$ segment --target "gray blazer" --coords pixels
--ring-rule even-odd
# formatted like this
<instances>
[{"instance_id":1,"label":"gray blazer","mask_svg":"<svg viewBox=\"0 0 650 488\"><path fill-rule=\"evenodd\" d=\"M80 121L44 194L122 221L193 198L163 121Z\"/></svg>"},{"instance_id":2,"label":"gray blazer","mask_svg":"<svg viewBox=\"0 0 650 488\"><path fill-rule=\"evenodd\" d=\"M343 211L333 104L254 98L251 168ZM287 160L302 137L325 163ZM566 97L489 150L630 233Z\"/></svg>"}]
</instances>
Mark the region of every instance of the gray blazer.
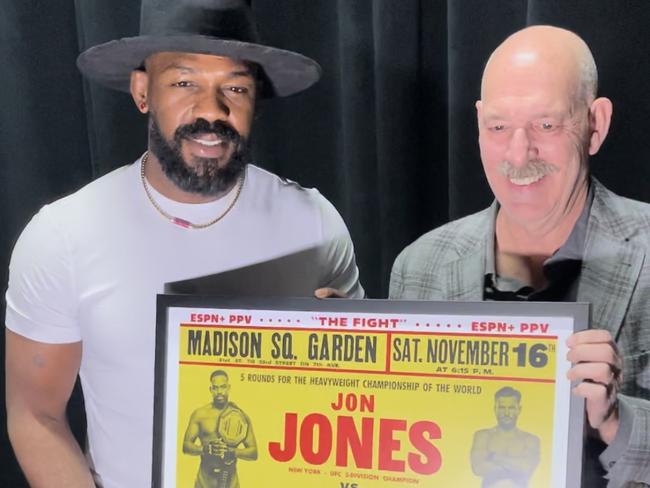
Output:
<instances>
[{"instance_id":1,"label":"gray blazer","mask_svg":"<svg viewBox=\"0 0 650 488\"><path fill-rule=\"evenodd\" d=\"M620 398L623 413L632 416L630 439L615 450L621 453L616 461L607 461L609 487L634 486L650 486L650 381L650 205L621 197L608 190L596 180L592 179L594 198L589 217L582 267L578 288L578 301L591 303L591 327L610 330L624 358L624 372ZM497 202L487 209L444 225L424 235L403 250L397 258L392 269L389 295L390 299L481 301L483 297L486 253L492 251Z\"/></svg>"}]
</instances>

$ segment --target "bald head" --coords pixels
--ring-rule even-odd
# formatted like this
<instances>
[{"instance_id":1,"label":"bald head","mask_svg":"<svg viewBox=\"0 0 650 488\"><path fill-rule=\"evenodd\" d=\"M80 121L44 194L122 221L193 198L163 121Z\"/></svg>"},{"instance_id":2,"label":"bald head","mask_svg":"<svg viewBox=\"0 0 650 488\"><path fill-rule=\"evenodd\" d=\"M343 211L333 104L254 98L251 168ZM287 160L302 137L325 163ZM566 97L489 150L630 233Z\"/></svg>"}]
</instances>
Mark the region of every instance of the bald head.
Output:
<instances>
[{"instance_id":1,"label":"bald head","mask_svg":"<svg viewBox=\"0 0 650 488\"><path fill-rule=\"evenodd\" d=\"M563 84L568 96L574 101L583 101L589 104L595 99L597 90L597 69L591 52L585 42L573 32L552 26L531 26L512 34L492 53L486 65L483 75L481 89L481 98L484 99L491 94L493 90L504 86L504 78L513 79L520 77L547 78L554 78L557 83ZM528 81L523 79L524 84Z\"/></svg>"},{"instance_id":2,"label":"bald head","mask_svg":"<svg viewBox=\"0 0 650 488\"><path fill-rule=\"evenodd\" d=\"M597 153L607 135L612 113L612 102L604 97L596 98L597 73L593 57L585 42L572 32L551 26L533 26L522 30L507 38L492 54L484 70L480 99L476 104L481 158L488 182L501 206L501 222L508 221L515 227L533 229L541 235L549 235L556 229L570 229L585 204L588 188L588 157Z\"/></svg>"}]
</instances>

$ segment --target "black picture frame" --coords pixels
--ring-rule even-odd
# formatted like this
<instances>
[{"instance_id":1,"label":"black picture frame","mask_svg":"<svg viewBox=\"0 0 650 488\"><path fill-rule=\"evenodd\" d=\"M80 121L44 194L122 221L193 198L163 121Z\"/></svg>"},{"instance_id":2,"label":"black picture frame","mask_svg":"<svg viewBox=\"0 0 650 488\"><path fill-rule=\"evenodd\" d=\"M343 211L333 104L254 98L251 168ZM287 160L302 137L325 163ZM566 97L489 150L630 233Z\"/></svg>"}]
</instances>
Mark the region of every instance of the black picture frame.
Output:
<instances>
[{"instance_id":1,"label":"black picture frame","mask_svg":"<svg viewBox=\"0 0 650 488\"><path fill-rule=\"evenodd\" d=\"M568 318L572 320L574 332L588 328L590 320L590 305L585 303L515 302L443 302L363 299L364 300L340 299L291 298L176 295L166 294L157 296L156 356L155 367L155 394L153 426L154 436L152 466L152 487L165 488L175 485L164 482L163 473L165 463L163 449L166 434L165 421L165 398L169 387L165 375L168 358L168 332L170 325L168 318L170 309L265 310L285 311L369 313L476 316L518 316ZM583 446L586 434L585 427L584 400L571 394L568 430L564 439L558 439L553 442L566 442L568 455L565 488L577 488L581 486L583 455ZM570 388L568 380L563 386Z\"/></svg>"}]
</instances>

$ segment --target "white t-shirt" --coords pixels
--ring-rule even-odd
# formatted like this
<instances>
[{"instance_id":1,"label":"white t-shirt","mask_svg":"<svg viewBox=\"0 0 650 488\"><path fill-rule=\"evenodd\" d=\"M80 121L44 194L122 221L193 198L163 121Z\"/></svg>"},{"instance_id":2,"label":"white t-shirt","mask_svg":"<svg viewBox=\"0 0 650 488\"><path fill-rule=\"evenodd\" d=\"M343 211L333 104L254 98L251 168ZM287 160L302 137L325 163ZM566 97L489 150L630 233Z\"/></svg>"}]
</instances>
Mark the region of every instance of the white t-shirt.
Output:
<instances>
[{"instance_id":1,"label":"white t-shirt","mask_svg":"<svg viewBox=\"0 0 650 488\"><path fill-rule=\"evenodd\" d=\"M239 200L223 220L205 229L186 229L166 221L148 201L140 179L140 160L94 181L77 192L41 209L27 226L16 244L11 260L7 304L6 327L32 340L48 343L84 342L80 373L88 421L89 454L101 484L107 488L139 488L151 485L156 293L162 293L164 283L208 275L316 247L323 259L318 268L322 273L321 284L345 290L351 297L363 297L350 236L338 212L316 189L305 189L250 164ZM183 204L169 200L151 189L155 199L167 213L196 223L207 222L224 211L234 197L234 191L219 200L205 204Z\"/></svg>"}]
</instances>

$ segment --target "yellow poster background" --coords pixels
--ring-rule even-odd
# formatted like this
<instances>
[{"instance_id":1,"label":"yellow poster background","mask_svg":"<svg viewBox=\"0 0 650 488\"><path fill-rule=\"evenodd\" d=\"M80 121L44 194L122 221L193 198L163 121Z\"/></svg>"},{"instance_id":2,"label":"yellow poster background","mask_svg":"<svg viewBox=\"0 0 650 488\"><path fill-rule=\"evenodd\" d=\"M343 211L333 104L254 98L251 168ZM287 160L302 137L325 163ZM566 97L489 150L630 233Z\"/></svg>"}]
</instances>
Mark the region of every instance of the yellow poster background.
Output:
<instances>
[{"instance_id":1,"label":"yellow poster background","mask_svg":"<svg viewBox=\"0 0 650 488\"><path fill-rule=\"evenodd\" d=\"M258 457L256 461L237 461L237 471L241 487L351 487L354 482L360 487L481 487L481 478L471 473L470 454L474 432L496 426L494 395L499 388L510 385L523 395L517 427L538 437L540 442L540 461L529 483L530 488L551 486L551 467L554 396L554 384L550 382L423 377L381 373L385 364L386 344L379 341L378 364L366 365L338 363L336 367L347 370L366 369L363 373L336 371L312 371L291 369L286 360L271 360L268 347L270 331L263 331L265 347L262 360L206 357L189 364L186 340L180 340L181 364L179 369L177 454L177 486L193 488L201 457L183 454L182 445L185 429L193 410L212 402L209 376L215 369L224 369L229 376L230 390L229 399L249 416L257 439ZM337 415L351 415L360 428L361 417L374 417L373 470L354 467L354 458L348 454L348 466L335 466L335 444L329 459L319 466L307 464L298 452L290 462L280 463L271 458L268 447L270 442L284 443L284 421L286 412L297 413L299 420L312 413L323 414L331 420L335 439ZM441 429L441 438L430 442L440 451L442 462L439 471L430 475L420 475L410 470L407 462L403 472L377 470L379 423L380 418L405 420L408 426L418 421L432 421ZM337 402L339 394L374 396L374 412L335 411L331 404ZM554 378L555 360L553 354L546 367L536 370L516 368L513 363L499 374L526 378ZM396 432L394 437L400 444L391 457L396 460L406 460L409 452L418 453L410 444L408 432ZM334 378L359 381L358 388L350 388L312 384L312 378ZM394 381L417 385L416 391L364 386L364 381ZM306 341L294 340L295 367L307 356ZM304 335L306 331L300 331L296 336ZM423 370L420 363L416 369Z\"/></svg>"}]
</instances>

